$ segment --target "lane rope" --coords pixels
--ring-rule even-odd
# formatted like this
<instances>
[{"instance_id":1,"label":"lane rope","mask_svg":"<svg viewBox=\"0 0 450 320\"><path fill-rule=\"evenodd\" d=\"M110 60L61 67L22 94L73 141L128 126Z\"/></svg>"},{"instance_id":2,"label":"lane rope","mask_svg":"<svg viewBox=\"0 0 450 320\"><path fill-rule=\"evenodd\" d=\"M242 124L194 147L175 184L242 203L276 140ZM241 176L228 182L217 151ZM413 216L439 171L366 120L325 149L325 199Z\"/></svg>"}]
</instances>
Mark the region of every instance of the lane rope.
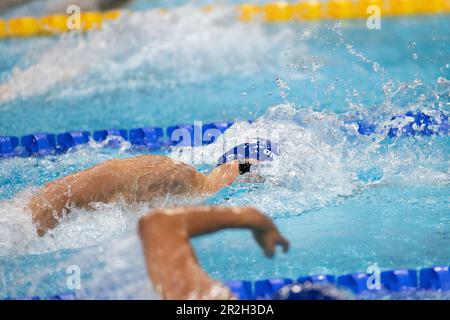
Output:
<instances>
[{"instance_id":1,"label":"lane rope","mask_svg":"<svg viewBox=\"0 0 450 320\"><path fill-rule=\"evenodd\" d=\"M340 289L345 289L356 295L379 294L388 294L404 292L431 291L450 291L450 266L436 266L432 267L419 269L393 269L371 273L362 272L346 274L338 276L326 274L319 274L306 276L302 276L297 279L283 278L274 278L259 280L254 282L245 280L234 280L225 282L235 296L242 300L269 300L275 298L279 292L281 288L295 283L302 284L306 283L324 285L333 285Z\"/></svg>"},{"instance_id":2,"label":"lane rope","mask_svg":"<svg viewBox=\"0 0 450 320\"><path fill-rule=\"evenodd\" d=\"M130 130L114 128L90 132L81 130L77 131L70 131L56 134L50 133L33 133L21 137L9 136L0 136L0 159L17 156L22 157L51 155L64 153L73 148L87 144L92 141L99 143L106 147L119 148L126 142L130 143L133 148L153 152L167 151L171 147L194 147L207 145L212 143L230 127L235 123L233 122L224 121L208 123L182 124L170 126L165 129L160 127L147 127L135 128ZM450 132L450 124L449 113L439 110L408 111L408 112L394 116L388 121L381 123L376 123L365 120L344 121L344 126L349 126L356 129L357 134L366 136L379 135L392 139L415 136L448 136ZM252 119L246 122L253 123Z\"/></svg>"},{"instance_id":3,"label":"lane rope","mask_svg":"<svg viewBox=\"0 0 450 320\"><path fill-rule=\"evenodd\" d=\"M86 32L90 30L101 29L103 24L108 21L117 20L124 12L116 10L117 11L95 12L86 12L80 14L80 30L70 30L69 15L58 14L39 17L23 16L25 17L15 17L8 20L4 20L0 19L0 38L32 37L33 36L45 36L71 32Z\"/></svg>"},{"instance_id":4,"label":"lane rope","mask_svg":"<svg viewBox=\"0 0 450 320\"><path fill-rule=\"evenodd\" d=\"M225 284L239 300L270 300L276 298L281 289L292 284L333 285L340 289L347 290L356 295L379 294L388 294L406 292L429 291L450 291L450 266L436 266L421 269L391 269L372 274L364 272L353 273L336 276L328 274L316 274L305 276L301 276L297 279L285 278L271 278L254 281L242 280L233 280L225 282ZM78 298L75 292L71 291L50 296L12 297L4 297L3 300L73 300ZM321 296L311 296L307 300L321 299ZM295 296L291 299L295 300Z\"/></svg>"}]
</instances>

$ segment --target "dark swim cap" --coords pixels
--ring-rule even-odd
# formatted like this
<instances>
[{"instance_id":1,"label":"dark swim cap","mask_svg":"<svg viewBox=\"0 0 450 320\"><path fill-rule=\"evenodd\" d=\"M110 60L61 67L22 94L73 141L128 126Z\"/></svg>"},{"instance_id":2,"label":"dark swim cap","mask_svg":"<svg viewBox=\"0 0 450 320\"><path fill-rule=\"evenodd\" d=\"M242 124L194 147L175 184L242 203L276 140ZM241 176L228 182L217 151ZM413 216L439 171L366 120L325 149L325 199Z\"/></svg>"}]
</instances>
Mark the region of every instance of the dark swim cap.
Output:
<instances>
[{"instance_id":1,"label":"dark swim cap","mask_svg":"<svg viewBox=\"0 0 450 320\"><path fill-rule=\"evenodd\" d=\"M254 141L249 142L238 145L229 150L219 158L217 162L217 166L233 161L238 160L242 160L253 159L259 161L272 161L274 157L279 155L279 146L277 143L273 143L269 140L265 139L254 139Z\"/></svg>"}]
</instances>

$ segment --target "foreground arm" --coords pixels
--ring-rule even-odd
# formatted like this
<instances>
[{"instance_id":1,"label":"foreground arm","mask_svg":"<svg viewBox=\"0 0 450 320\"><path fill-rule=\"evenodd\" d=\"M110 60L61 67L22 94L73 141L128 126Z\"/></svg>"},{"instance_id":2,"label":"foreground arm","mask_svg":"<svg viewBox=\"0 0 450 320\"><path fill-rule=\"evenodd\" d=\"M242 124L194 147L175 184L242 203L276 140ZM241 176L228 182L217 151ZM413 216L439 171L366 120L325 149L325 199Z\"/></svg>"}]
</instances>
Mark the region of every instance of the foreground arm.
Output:
<instances>
[{"instance_id":1,"label":"foreground arm","mask_svg":"<svg viewBox=\"0 0 450 320\"><path fill-rule=\"evenodd\" d=\"M158 293L165 299L230 299L234 297L224 285L210 277L199 265L194 251L190 243L190 238L227 228L244 228L252 230L254 236L259 245L263 248L265 254L269 257L273 257L277 243L283 247L284 252L288 251L289 244L287 240L281 236L279 232L270 219L255 209L248 207L229 207L195 206L170 209L156 210L141 219L139 223L139 230L149 275Z\"/></svg>"}]
</instances>

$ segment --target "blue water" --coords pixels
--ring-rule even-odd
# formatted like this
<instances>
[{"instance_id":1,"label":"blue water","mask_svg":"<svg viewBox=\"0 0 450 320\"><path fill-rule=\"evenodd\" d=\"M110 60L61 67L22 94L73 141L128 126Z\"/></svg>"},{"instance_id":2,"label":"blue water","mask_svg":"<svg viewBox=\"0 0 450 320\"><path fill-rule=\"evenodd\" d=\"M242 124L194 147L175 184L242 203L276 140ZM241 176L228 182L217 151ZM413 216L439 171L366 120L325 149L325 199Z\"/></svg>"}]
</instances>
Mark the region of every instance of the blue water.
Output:
<instances>
[{"instance_id":1,"label":"blue water","mask_svg":"<svg viewBox=\"0 0 450 320\"><path fill-rule=\"evenodd\" d=\"M0 106L3 111L0 121L0 135L21 135L36 131L56 132L77 129L101 129L111 127L131 128L146 125L166 126L181 122L227 120L251 118L262 115L269 105L282 102L275 80L278 75L290 84L289 101L301 107L311 106L317 110L332 110L340 113L349 111L349 104L362 105L365 110L378 109L387 100L382 88L390 78L393 82L393 90L418 80L417 88L406 88L396 96L394 101L400 110L418 102L430 106L437 103L432 92L439 77L450 78L448 16L383 20L383 29L374 31L367 30L362 20L344 22L336 31L332 31L334 22L269 26L231 23L230 34L219 43L215 38L226 31L228 26L202 15L204 20L193 26L189 22L169 23L158 28L170 34L161 38L149 30L153 25L144 28L138 21L124 19L123 24L132 24L131 30L124 29L120 21L107 30L90 34L85 37L72 36L52 39L8 40L0 42L0 78L16 98L12 101L0 100ZM62 77L63 70L73 69L74 75L53 83L53 79ZM369 62L349 52L349 44ZM29 77L26 71L33 68L37 78ZM22 91L14 90L14 86L27 86ZM440 100L444 105L448 98L448 92ZM374 62L381 66L374 72ZM184 24L188 24L191 28L185 31ZM10 75L16 67L16 76ZM425 95L425 101L421 101L421 94ZM152 51L155 46L162 49ZM126 39L129 45L122 45Z\"/></svg>"},{"instance_id":2,"label":"blue water","mask_svg":"<svg viewBox=\"0 0 450 320\"><path fill-rule=\"evenodd\" d=\"M375 263L382 269L401 267L415 268L450 264L450 202L449 137L413 137L375 142L370 138L352 136L342 130L341 119L364 117L380 122L411 109L437 109L449 111L450 47L448 16L384 19L381 30L371 31L365 28L365 21L302 23L274 26L258 24L243 25L234 21L228 9L221 9L210 15L200 14L189 6L176 11L177 18L169 21L155 13L144 11L118 21L103 30L82 36L72 35L59 37L0 41L0 135L22 135L36 131L57 132L78 129L94 130L115 127L130 128L151 125L166 126L178 123L198 121L263 119L249 129L230 131L230 137L238 138L242 132L270 126L279 129L287 144L283 167L262 170L267 182L251 185L238 183L201 202L230 205L255 205L273 218L282 232L291 242L291 250L287 255L279 254L272 260L265 259L247 231L228 231L196 239L194 244L203 267L218 279L256 279L275 276L291 277L324 272L335 274L360 271ZM2 160L0 166L0 296L22 297L35 295L46 296L67 290L67 267L75 265L81 269L82 288L74 291L81 298L156 298L147 279L135 227L138 217L148 211L149 207L118 204L99 206L97 212L78 210L43 240L37 237L23 208L36 187L104 160L135 155L137 151L106 149L92 145L64 155L41 158L17 158ZM217 155L210 148L210 155L193 164L206 172Z\"/></svg>"}]
</instances>

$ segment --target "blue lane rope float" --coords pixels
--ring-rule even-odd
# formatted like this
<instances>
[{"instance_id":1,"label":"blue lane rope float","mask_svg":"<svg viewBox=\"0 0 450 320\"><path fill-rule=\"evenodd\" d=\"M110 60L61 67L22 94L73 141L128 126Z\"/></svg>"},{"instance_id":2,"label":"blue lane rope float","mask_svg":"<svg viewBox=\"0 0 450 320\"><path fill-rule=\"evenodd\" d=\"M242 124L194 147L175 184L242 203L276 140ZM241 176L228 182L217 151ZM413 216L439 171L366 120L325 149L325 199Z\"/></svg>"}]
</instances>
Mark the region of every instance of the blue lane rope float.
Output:
<instances>
[{"instance_id":1,"label":"blue lane rope float","mask_svg":"<svg viewBox=\"0 0 450 320\"><path fill-rule=\"evenodd\" d=\"M388 137L395 137L401 135L413 136L418 135L430 136L439 133L448 134L450 131L449 115L441 111L433 111L432 114L419 111L413 112L414 111L409 111L404 114L392 117L390 121L390 126L379 128L375 123L364 121L357 121L358 127L358 132L363 135L370 135L376 133L381 133L388 130ZM405 122L406 124L400 128L391 126L396 122Z\"/></svg>"},{"instance_id":2,"label":"blue lane rope float","mask_svg":"<svg viewBox=\"0 0 450 320\"><path fill-rule=\"evenodd\" d=\"M63 292L65 293L56 294L51 296L43 297L37 296L18 298L6 298L2 300L75 300L76 298L76 294L73 292Z\"/></svg>"},{"instance_id":3,"label":"blue lane rope float","mask_svg":"<svg viewBox=\"0 0 450 320\"><path fill-rule=\"evenodd\" d=\"M168 137L171 137L170 141L172 146L176 146L177 145L181 147L192 146L197 146L201 145L201 139L198 139L195 135L196 126L191 124L179 124L181 125L169 126L166 131Z\"/></svg>"},{"instance_id":4,"label":"blue lane rope float","mask_svg":"<svg viewBox=\"0 0 450 320\"><path fill-rule=\"evenodd\" d=\"M16 156L42 156L53 154L63 153L74 147L89 143L90 139L101 143L106 142L105 146L114 148L118 148L122 146L123 141L128 141L137 149L143 149L151 151L159 151L164 150L172 146L193 146L206 145L213 142L231 126L234 122L215 122L205 124L198 128L193 125L179 125L168 127L166 131L162 128L158 127L148 127L136 128L129 130L115 128L103 130L96 130L92 134L88 131L73 131L56 134L46 133L37 133L26 135L21 138L9 136L0 136L0 158ZM198 140L194 135L196 129L201 134Z\"/></svg>"},{"instance_id":5,"label":"blue lane rope float","mask_svg":"<svg viewBox=\"0 0 450 320\"><path fill-rule=\"evenodd\" d=\"M287 285L292 284L295 282L291 279L287 278L275 278L273 279L259 280L255 282L254 286L255 290L255 294L258 298L263 299L270 299L282 288Z\"/></svg>"},{"instance_id":6,"label":"blue lane rope float","mask_svg":"<svg viewBox=\"0 0 450 320\"><path fill-rule=\"evenodd\" d=\"M89 142L90 134L90 132L86 131L75 131L73 132L68 132L62 133L57 135L57 142L58 146L60 146L63 151L65 151L77 145L85 144Z\"/></svg>"},{"instance_id":7,"label":"blue lane rope float","mask_svg":"<svg viewBox=\"0 0 450 320\"><path fill-rule=\"evenodd\" d=\"M172 146L196 146L207 145L212 143L231 126L235 123L232 122L216 122L212 123L205 124L201 126L197 124L184 124L172 126L169 126L166 131L168 137L170 137L170 142Z\"/></svg>"},{"instance_id":8,"label":"blue lane rope float","mask_svg":"<svg viewBox=\"0 0 450 320\"><path fill-rule=\"evenodd\" d=\"M305 276L299 277L296 282L302 284L308 282L320 284L333 284L337 281L336 280L335 276L331 275L311 275L307 276Z\"/></svg>"},{"instance_id":9,"label":"blue lane rope float","mask_svg":"<svg viewBox=\"0 0 450 320\"><path fill-rule=\"evenodd\" d=\"M207 145L213 143L217 138L220 134L222 134L230 127L235 123L231 122L213 122L215 123L204 124L202 128L203 135L203 139L202 141L203 145ZM247 122L251 123L251 120Z\"/></svg>"},{"instance_id":10,"label":"blue lane rope float","mask_svg":"<svg viewBox=\"0 0 450 320\"><path fill-rule=\"evenodd\" d=\"M25 149L26 155L38 155L42 156L50 154L54 152L56 148L55 134L41 133L36 133L29 135L24 136L19 140L21 140L21 144Z\"/></svg>"},{"instance_id":11,"label":"blue lane rope float","mask_svg":"<svg viewBox=\"0 0 450 320\"><path fill-rule=\"evenodd\" d=\"M419 269L394 269L382 271L380 275L380 280L381 288L368 288L368 280L371 275L363 272L348 274L337 276L325 274L302 276L295 280L288 278L274 278L258 280L253 282L246 280L233 280L225 282L228 287L237 298L241 300L267 300L278 298L281 290L287 286L295 284L305 284L309 283L313 285L331 286L349 291L356 295L359 295L376 292L390 294L388 293L411 292L422 290L445 291L450 291L450 266L436 266L432 267ZM10 300L14 299L23 300L72 300L77 298L75 292L68 292L46 297L35 296L22 298L5 298L5 300Z\"/></svg>"},{"instance_id":12,"label":"blue lane rope float","mask_svg":"<svg viewBox=\"0 0 450 320\"><path fill-rule=\"evenodd\" d=\"M19 139L16 137L14 137L0 136L0 155L5 157L10 156L14 156L15 154L15 150L19 145Z\"/></svg>"},{"instance_id":13,"label":"blue lane rope float","mask_svg":"<svg viewBox=\"0 0 450 320\"><path fill-rule=\"evenodd\" d=\"M164 135L163 129L158 127L147 127L143 128L130 129L129 133L129 140L132 145L153 151L160 150L164 144L162 140Z\"/></svg>"},{"instance_id":14,"label":"blue lane rope float","mask_svg":"<svg viewBox=\"0 0 450 320\"><path fill-rule=\"evenodd\" d=\"M446 290L446 291L450 290L450 269L448 265L443 267L437 267L422 269L420 272L420 284L423 289L442 290Z\"/></svg>"},{"instance_id":15,"label":"blue lane rope float","mask_svg":"<svg viewBox=\"0 0 450 320\"><path fill-rule=\"evenodd\" d=\"M214 122L201 125L197 124L182 124L168 127L165 131L162 127L145 127L132 129L128 131L124 129L95 130L92 134L88 131L73 131L56 134L48 133L36 133L24 136L20 138L11 136L0 136L0 158L16 156L42 156L63 153L74 147L88 143L92 139L97 142L106 142L105 146L116 148L122 147L123 141L129 141L134 148L152 151L163 151L172 146L198 146L211 144L230 127L235 123L233 122ZM358 120L348 123L357 125L359 134L369 136L375 134L385 134L391 138L403 136L423 136L446 135L450 134L450 125L448 112L440 111L427 112L417 111L411 111L404 114L395 116L386 124L379 125L369 121ZM252 119L247 121L252 124Z\"/></svg>"},{"instance_id":16,"label":"blue lane rope float","mask_svg":"<svg viewBox=\"0 0 450 320\"><path fill-rule=\"evenodd\" d=\"M107 142L106 146L116 148L120 148L122 144L121 139L125 140L126 142L128 139L128 132L124 129L108 129L106 130L98 130L93 132L93 137L94 141L98 142L102 142L107 141Z\"/></svg>"},{"instance_id":17,"label":"blue lane rope float","mask_svg":"<svg viewBox=\"0 0 450 320\"><path fill-rule=\"evenodd\" d=\"M281 288L294 283L304 284L308 282L312 284L331 285L351 291L355 295L378 292L383 293L387 293L424 290L445 291L450 291L450 266L437 266L418 270L412 269L395 269L382 271L380 275L380 280L381 288L368 288L367 282L372 275L362 272L337 276L323 274L298 277L297 281L287 278L276 278L260 280L253 282L245 280L232 280L225 283L235 296L242 300L261 300L273 299L277 295Z\"/></svg>"}]
</instances>

